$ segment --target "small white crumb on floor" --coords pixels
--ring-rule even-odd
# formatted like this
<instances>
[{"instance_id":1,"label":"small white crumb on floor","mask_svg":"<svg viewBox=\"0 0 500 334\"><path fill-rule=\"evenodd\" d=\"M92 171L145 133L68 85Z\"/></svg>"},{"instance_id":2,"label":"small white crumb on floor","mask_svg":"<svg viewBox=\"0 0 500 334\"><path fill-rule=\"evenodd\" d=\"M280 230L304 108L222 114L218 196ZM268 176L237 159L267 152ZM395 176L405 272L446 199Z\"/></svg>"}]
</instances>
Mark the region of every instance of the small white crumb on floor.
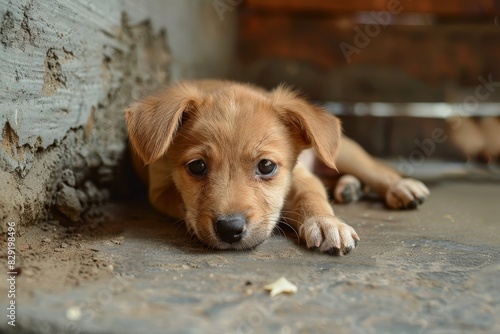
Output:
<instances>
[{"instance_id":1,"label":"small white crumb on floor","mask_svg":"<svg viewBox=\"0 0 500 334\"><path fill-rule=\"evenodd\" d=\"M69 308L66 310L66 316L69 320L73 321L77 321L81 318L82 312L81 314L81 309L78 307L74 306Z\"/></svg>"},{"instance_id":2,"label":"small white crumb on floor","mask_svg":"<svg viewBox=\"0 0 500 334\"><path fill-rule=\"evenodd\" d=\"M297 286L290 282L284 277L280 278L274 282L265 286L264 287L265 290L270 291L270 296L273 297L279 294L283 293L287 293L292 294L296 293L298 289Z\"/></svg>"}]
</instances>

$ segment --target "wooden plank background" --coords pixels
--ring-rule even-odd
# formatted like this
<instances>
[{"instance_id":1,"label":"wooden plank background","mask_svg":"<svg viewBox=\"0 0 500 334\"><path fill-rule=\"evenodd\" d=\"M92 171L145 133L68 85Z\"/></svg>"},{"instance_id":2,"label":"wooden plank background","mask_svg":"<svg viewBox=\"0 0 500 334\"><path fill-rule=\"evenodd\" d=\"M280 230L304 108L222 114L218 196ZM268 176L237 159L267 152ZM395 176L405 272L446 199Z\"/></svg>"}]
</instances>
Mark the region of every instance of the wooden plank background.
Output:
<instances>
[{"instance_id":1,"label":"wooden plank background","mask_svg":"<svg viewBox=\"0 0 500 334\"><path fill-rule=\"evenodd\" d=\"M360 11L383 10L387 9L390 4L399 4L404 7L406 12L425 13L431 13L446 16L494 16L499 14L500 6L500 2L496 0L366 0L346 1L322 0L246 0L244 4L247 8L269 11L292 12L298 12L345 13L350 13Z\"/></svg>"},{"instance_id":2,"label":"wooden plank background","mask_svg":"<svg viewBox=\"0 0 500 334\"><path fill-rule=\"evenodd\" d=\"M392 16L396 19L401 19L406 15L430 15L433 19L427 24L408 25L396 24L370 27L360 22L358 12L385 10L390 0L353 0L348 2L311 0L307 1L289 0L246 0L240 8L239 24L238 59L241 67L238 79L253 81L267 87L283 81L293 84L313 98L349 101L425 102L459 102L472 93L479 83L478 76L500 82L500 23L492 15L500 13L500 1L488 0L469 1L431 0L400 0L405 9L399 14ZM366 34L367 29L379 29L362 47L356 42L360 31ZM500 101L500 89L496 89L491 95L489 102ZM356 52L347 55L340 45L356 47Z\"/></svg>"}]
</instances>

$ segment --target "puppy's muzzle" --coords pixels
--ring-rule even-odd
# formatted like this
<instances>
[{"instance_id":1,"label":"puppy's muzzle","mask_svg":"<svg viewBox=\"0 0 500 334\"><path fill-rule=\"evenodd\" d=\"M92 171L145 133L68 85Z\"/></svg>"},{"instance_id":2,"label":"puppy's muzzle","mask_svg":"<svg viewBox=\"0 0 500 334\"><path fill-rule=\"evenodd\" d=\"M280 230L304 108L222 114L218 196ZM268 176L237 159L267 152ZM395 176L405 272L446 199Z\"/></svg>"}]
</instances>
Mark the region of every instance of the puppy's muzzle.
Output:
<instances>
[{"instance_id":1,"label":"puppy's muzzle","mask_svg":"<svg viewBox=\"0 0 500 334\"><path fill-rule=\"evenodd\" d=\"M216 233L220 239L222 241L230 244L238 242L245 236L246 232L246 227L247 221L246 217L242 214L232 214L218 217L214 224Z\"/></svg>"}]
</instances>

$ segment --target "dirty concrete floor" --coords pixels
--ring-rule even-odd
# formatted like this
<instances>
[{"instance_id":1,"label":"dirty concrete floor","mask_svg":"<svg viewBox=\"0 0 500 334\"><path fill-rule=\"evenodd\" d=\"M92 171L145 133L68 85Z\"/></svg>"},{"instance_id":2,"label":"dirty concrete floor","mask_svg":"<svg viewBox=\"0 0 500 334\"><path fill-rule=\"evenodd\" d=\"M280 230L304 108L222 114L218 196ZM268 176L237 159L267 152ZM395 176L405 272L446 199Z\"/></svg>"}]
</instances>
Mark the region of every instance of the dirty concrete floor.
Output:
<instances>
[{"instance_id":1,"label":"dirty concrete floor","mask_svg":"<svg viewBox=\"0 0 500 334\"><path fill-rule=\"evenodd\" d=\"M130 203L109 205L104 220L94 228L77 232L69 231L55 236L49 241L59 243L66 238L74 241L56 251L51 251L51 259L39 258L37 266L26 262L28 276L21 274L18 278L18 313L16 333L335 333L500 333L500 183L448 181L431 186L432 194L427 203L419 210L398 212L385 210L379 202L367 202L335 207L336 213L355 227L362 240L357 249L347 256L335 257L310 252L297 244L292 230L279 233L253 251L239 252L221 252L206 250L189 237L183 225L168 222L145 203ZM271 298L262 287L283 275L298 286L297 294ZM74 269L57 266L57 260L65 254L75 257L78 263ZM3 315L0 332L10 331ZM67 279L67 275L77 276L84 272L85 278ZM50 259L55 267L39 267ZM0 309L5 310L5 298L1 298ZM50 229L36 234L45 238ZM4 285L0 285L2 296L6 295Z\"/></svg>"}]
</instances>

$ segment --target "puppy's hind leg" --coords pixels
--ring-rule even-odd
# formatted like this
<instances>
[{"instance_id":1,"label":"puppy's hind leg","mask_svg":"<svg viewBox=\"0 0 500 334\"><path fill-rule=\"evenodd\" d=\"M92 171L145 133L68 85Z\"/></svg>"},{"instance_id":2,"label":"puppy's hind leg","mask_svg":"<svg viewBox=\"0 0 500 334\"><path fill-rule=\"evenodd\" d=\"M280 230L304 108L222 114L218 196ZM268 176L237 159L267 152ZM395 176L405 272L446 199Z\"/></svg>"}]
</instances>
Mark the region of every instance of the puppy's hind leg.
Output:
<instances>
[{"instance_id":1,"label":"puppy's hind leg","mask_svg":"<svg viewBox=\"0 0 500 334\"><path fill-rule=\"evenodd\" d=\"M363 184L383 198L387 206L393 209L413 209L424 202L430 193L427 187L420 181L410 178L404 178L399 172L388 166L374 159L362 148L355 142L346 137L342 137L337 163L338 168L341 173L351 174L358 178Z\"/></svg>"},{"instance_id":2,"label":"puppy's hind leg","mask_svg":"<svg viewBox=\"0 0 500 334\"><path fill-rule=\"evenodd\" d=\"M338 180L333 192L335 202L345 204L349 203L356 202L363 196L363 193L361 183L359 179L352 175L347 174L340 177Z\"/></svg>"},{"instance_id":3,"label":"puppy's hind leg","mask_svg":"<svg viewBox=\"0 0 500 334\"><path fill-rule=\"evenodd\" d=\"M345 204L358 201L363 195L361 183L359 179L352 175L341 175L338 171L327 166L320 160L316 158L314 151L311 148L302 152L299 159L303 166L318 176L326 188L329 198L337 203Z\"/></svg>"},{"instance_id":4,"label":"puppy's hind leg","mask_svg":"<svg viewBox=\"0 0 500 334\"><path fill-rule=\"evenodd\" d=\"M362 189L362 185L359 179L352 175L340 175L340 174L336 177L329 177L325 176L319 177L326 188L330 200L336 203L343 204L353 203L359 201L363 197L364 193Z\"/></svg>"}]
</instances>

